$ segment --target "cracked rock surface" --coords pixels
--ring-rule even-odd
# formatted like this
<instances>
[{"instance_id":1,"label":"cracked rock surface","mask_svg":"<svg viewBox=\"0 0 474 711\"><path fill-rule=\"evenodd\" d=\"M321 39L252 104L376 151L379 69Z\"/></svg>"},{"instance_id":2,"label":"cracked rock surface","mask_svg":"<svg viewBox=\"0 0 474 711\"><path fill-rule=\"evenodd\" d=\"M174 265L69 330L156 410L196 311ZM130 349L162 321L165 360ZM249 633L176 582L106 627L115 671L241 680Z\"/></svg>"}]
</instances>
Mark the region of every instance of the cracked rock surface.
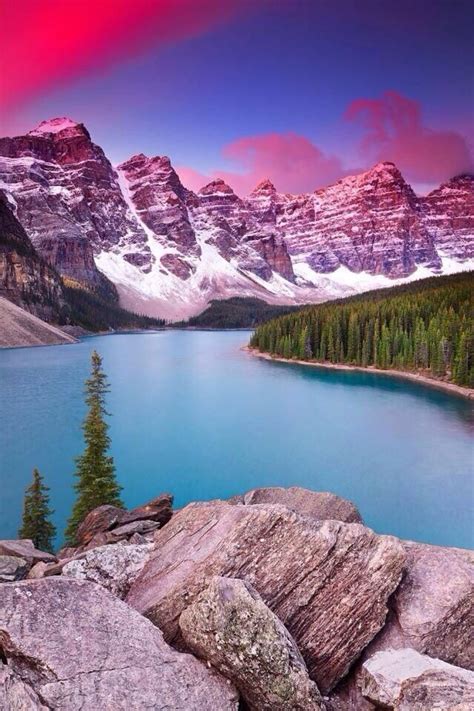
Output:
<instances>
[{"instance_id":1,"label":"cracked rock surface","mask_svg":"<svg viewBox=\"0 0 474 711\"><path fill-rule=\"evenodd\" d=\"M323 694L329 691L348 671L351 665L383 625L387 612L387 600L400 581L405 559L403 547L397 539L389 536L380 536L364 526L333 521L316 522L277 505L236 506L217 502L190 505L174 515L166 527L155 534L155 548L148 562L128 593L127 601L161 628L168 642L184 646L178 623L181 614L209 584L209 578L215 575L240 578L253 585L264 601L283 623L297 643L312 678Z\"/></svg>"},{"instance_id":2,"label":"cracked rock surface","mask_svg":"<svg viewBox=\"0 0 474 711\"><path fill-rule=\"evenodd\" d=\"M8 677L7 694L29 695L41 705L8 706L4 708L32 709L39 708L81 711L148 709L195 711L236 711L239 696L231 684L192 656L173 651L164 641L161 632L142 616L99 586L90 582L59 577L3 584L0 602L0 648L7 665L1 672Z\"/></svg>"}]
</instances>

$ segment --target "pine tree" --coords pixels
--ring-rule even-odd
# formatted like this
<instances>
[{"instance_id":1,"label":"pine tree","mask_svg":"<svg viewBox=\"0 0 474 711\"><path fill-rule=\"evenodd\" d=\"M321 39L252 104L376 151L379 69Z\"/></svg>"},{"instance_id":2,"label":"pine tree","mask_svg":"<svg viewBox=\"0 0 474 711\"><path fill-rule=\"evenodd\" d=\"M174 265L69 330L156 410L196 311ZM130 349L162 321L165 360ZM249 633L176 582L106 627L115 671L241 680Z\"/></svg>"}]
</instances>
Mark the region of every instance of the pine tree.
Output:
<instances>
[{"instance_id":1,"label":"pine tree","mask_svg":"<svg viewBox=\"0 0 474 711\"><path fill-rule=\"evenodd\" d=\"M32 540L36 548L49 552L53 552L53 542L56 534L56 530L50 518L53 512L49 505L49 497L48 493L49 489L45 484L42 476L36 467L33 471L33 480L30 486L26 488L24 500L23 511L22 524L18 534L20 538L26 538Z\"/></svg>"},{"instance_id":2,"label":"pine tree","mask_svg":"<svg viewBox=\"0 0 474 711\"><path fill-rule=\"evenodd\" d=\"M461 336L455 361L454 368L454 382L461 385L466 385L469 381L469 340L466 334L463 333Z\"/></svg>"},{"instance_id":3,"label":"pine tree","mask_svg":"<svg viewBox=\"0 0 474 711\"><path fill-rule=\"evenodd\" d=\"M66 530L66 541L73 546L75 542L76 531L79 524L92 509L104 504L122 506L120 495L121 488L116 481L113 458L107 455L110 444L110 438L108 434L108 425L105 420L107 413L105 409L105 397L109 389L107 378L102 369L102 358L94 351L91 358L92 369L90 378L85 381L85 400L88 407L88 411L82 427L84 433L85 447L83 454L76 459L76 470L75 474L77 481L74 487L77 493L76 499Z\"/></svg>"}]
</instances>

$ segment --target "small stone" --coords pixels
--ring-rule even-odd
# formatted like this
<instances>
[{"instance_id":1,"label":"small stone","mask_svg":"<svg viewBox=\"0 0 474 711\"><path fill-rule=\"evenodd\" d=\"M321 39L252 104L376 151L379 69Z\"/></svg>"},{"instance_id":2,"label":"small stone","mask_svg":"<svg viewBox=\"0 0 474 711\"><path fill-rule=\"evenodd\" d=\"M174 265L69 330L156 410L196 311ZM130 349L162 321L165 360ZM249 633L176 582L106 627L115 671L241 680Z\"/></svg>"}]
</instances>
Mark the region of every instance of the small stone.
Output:
<instances>
[{"instance_id":1,"label":"small stone","mask_svg":"<svg viewBox=\"0 0 474 711\"><path fill-rule=\"evenodd\" d=\"M363 696L377 705L397 711L428 711L432 709L450 711L470 711L474 706L474 672L457 667L419 653L412 649L400 649L378 652L363 664L359 682Z\"/></svg>"}]
</instances>

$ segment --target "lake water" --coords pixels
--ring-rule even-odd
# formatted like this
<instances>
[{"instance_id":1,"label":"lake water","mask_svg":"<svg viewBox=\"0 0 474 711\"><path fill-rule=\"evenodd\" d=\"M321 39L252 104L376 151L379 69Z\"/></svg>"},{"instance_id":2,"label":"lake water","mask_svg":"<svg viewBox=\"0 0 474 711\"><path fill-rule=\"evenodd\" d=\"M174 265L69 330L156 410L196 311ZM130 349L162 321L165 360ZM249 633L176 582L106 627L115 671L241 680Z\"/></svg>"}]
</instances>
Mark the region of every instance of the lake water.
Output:
<instances>
[{"instance_id":1,"label":"lake water","mask_svg":"<svg viewBox=\"0 0 474 711\"><path fill-rule=\"evenodd\" d=\"M155 333L88 338L75 345L0 351L0 538L15 536L20 518L23 493L35 465L42 471L50 487L56 525L61 533L73 502L73 458L83 450L80 426L85 410L82 398L83 381L88 375L90 354L95 347L103 357L112 388L108 401L113 453L126 506L138 505L163 491L173 492L177 507L196 499L223 498L262 485L295 485L334 492L355 501L366 523L377 531L431 543L467 547L473 546L473 406L466 400L404 380L371 374L313 369L308 367L262 361L239 350L248 341L248 332L199 332L167 331Z\"/></svg>"}]
</instances>

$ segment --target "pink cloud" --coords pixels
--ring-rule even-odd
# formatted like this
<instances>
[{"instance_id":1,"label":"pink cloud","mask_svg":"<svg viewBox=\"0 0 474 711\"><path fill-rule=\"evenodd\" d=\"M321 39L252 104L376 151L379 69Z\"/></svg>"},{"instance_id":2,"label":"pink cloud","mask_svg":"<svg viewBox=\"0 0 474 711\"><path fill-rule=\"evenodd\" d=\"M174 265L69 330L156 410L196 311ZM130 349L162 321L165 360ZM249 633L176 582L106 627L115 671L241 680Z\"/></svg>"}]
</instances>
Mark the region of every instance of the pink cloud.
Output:
<instances>
[{"instance_id":1,"label":"pink cloud","mask_svg":"<svg viewBox=\"0 0 474 711\"><path fill-rule=\"evenodd\" d=\"M345 172L339 159L325 154L307 138L292 132L286 133L272 133L240 138L226 145L222 151L222 156L236 165L236 170L213 170L207 177L188 167L177 168L185 185L196 190L210 180L219 177L231 185L238 195L248 194L262 179L270 178L279 191L297 193L310 191L339 179Z\"/></svg>"},{"instance_id":2,"label":"pink cloud","mask_svg":"<svg viewBox=\"0 0 474 711\"><path fill-rule=\"evenodd\" d=\"M176 171L185 187L196 192L202 187L211 181L213 179L208 175L206 175L190 167L184 166L177 166Z\"/></svg>"},{"instance_id":3,"label":"pink cloud","mask_svg":"<svg viewBox=\"0 0 474 711\"><path fill-rule=\"evenodd\" d=\"M394 91L385 91L380 98L373 99L361 98L352 101L346 109L345 116L349 121L359 122L364 132L360 147L365 163L387 160L393 161L399 168L407 179L420 183L438 183L446 180L457 174L472 171L473 161L466 138L454 131L432 130L423 124L420 106L418 102L405 97Z\"/></svg>"}]
</instances>

